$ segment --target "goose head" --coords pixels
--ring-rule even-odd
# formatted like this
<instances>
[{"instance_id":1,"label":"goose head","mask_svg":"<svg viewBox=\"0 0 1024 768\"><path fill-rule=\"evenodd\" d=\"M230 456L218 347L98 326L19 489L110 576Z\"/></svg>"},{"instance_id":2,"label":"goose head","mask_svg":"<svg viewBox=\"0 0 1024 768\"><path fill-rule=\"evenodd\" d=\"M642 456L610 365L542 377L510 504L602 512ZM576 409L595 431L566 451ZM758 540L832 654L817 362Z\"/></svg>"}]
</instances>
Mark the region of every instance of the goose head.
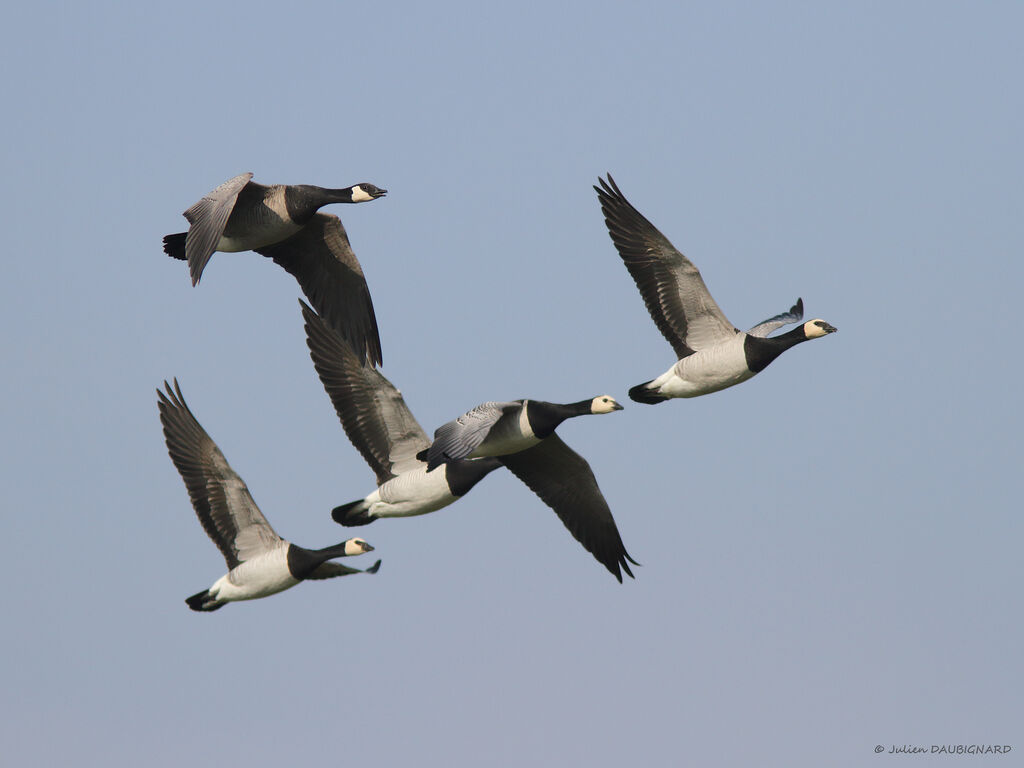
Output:
<instances>
[{"instance_id":1,"label":"goose head","mask_svg":"<svg viewBox=\"0 0 1024 768\"><path fill-rule=\"evenodd\" d=\"M835 327L823 320L819 319L813 319L803 324L803 333L807 339L812 339L821 337L837 331Z\"/></svg>"},{"instance_id":2,"label":"goose head","mask_svg":"<svg viewBox=\"0 0 1024 768\"><path fill-rule=\"evenodd\" d=\"M364 540L360 538L352 538L344 541L344 551L346 556L354 556L375 550L374 547L369 544Z\"/></svg>"},{"instance_id":3,"label":"goose head","mask_svg":"<svg viewBox=\"0 0 1024 768\"><path fill-rule=\"evenodd\" d=\"M361 183L351 187L351 202L356 203L369 201L387 195L387 190L368 183Z\"/></svg>"},{"instance_id":4,"label":"goose head","mask_svg":"<svg viewBox=\"0 0 1024 768\"><path fill-rule=\"evenodd\" d=\"M623 409L623 407L611 396L604 395L593 398L591 402L591 414L604 414Z\"/></svg>"}]
</instances>

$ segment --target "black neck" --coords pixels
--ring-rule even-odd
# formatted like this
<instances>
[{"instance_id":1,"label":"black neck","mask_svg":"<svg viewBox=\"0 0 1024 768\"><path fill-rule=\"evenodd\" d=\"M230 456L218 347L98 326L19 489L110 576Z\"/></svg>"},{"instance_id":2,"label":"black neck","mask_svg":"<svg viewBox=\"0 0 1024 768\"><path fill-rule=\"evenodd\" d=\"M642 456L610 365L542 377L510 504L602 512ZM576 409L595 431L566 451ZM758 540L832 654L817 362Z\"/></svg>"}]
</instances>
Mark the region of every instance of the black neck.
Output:
<instances>
[{"instance_id":1,"label":"black neck","mask_svg":"<svg viewBox=\"0 0 1024 768\"><path fill-rule=\"evenodd\" d=\"M531 430L538 437L543 438L549 436L565 419L592 413L592 399L569 404L560 404L541 401L527 400L527 415Z\"/></svg>"},{"instance_id":2,"label":"black neck","mask_svg":"<svg viewBox=\"0 0 1024 768\"><path fill-rule=\"evenodd\" d=\"M312 217L322 206L334 203L352 203L352 187L341 189L330 189L309 185L291 185L285 188L285 200L289 216L295 223L303 224L309 221Z\"/></svg>"},{"instance_id":3,"label":"black neck","mask_svg":"<svg viewBox=\"0 0 1024 768\"><path fill-rule=\"evenodd\" d=\"M343 542L336 545L316 550L305 549L294 544L290 544L287 555L288 568L293 577L300 580L307 578L316 568L325 562L334 558L346 556L345 547L347 543Z\"/></svg>"},{"instance_id":4,"label":"black neck","mask_svg":"<svg viewBox=\"0 0 1024 768\"><path fill-rule=\"evenodd\" d=\"M808 339L802 325L782 335L767 338L751 336L745 337L744 348L748 368L755 373L759 372L765 368L786 350Z\"/></svg>"}]
</instances>

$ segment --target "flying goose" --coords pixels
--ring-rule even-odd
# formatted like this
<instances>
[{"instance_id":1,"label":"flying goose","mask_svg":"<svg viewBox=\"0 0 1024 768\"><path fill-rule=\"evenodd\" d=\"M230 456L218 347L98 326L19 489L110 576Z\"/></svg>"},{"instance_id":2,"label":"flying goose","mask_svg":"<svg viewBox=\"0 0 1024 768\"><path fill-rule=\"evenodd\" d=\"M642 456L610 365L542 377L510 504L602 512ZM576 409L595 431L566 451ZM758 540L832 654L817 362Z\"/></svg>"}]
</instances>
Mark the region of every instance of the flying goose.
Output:
<instances>
[{"instance_id":1,"label":"flying goose","mask_svg":"<svg viewBox=\"0 0 1024 768\"><path fill-rule=\"evenodd\" d=\"M330 329L310 307L300 300L309 349L316 370L349 439L365 459L376 476L378 488L364 498L336 507L332 512L333 519L341 525L354 526L368 524L381 517L408 517L438 510L454 502L492 471L502 466L496 458L454 460L437 472L427 473L426 462L416 458L416 454L430 445L429 439L415 419L398 390L376 369L362 365L349 345Z\"/></svg>"},{"instance_id":2,"label":"flying goose","mask_svg":"<svg viewBox=\"0 0 1024 768\"><path fill-rule=\"evenodd\" d=\"M622 583L620 568L633 577L627 562L637 564L626 551L609 507L600 490L589 464L555 434L555 429L568 418L590 414L603 414L623 409L611 396L600 396L568 405L525 399L507 402L486 402L438 428L429 448L420 452L419 457L427 460L427 473L454 461L479 457L495 457L551 507L576 539Z\"/></svg>"},{"instance_id":3,"label":"flying goose","mask_svg":"<svg viewBox=\"0 0 1024 768\"><path fill-rule=\"evenodd\" d=\"M341 189L329 189L308 185L263 185L252 182L253 173L246 173L235 177L217 187L183 213L190 224L189 232L165 235L164 250L168 255L188 262L193 285L198 284L205 266L215 251L234 252L253 250L273 260L296 278L304 293L332 327L344 336L360 354L360 359L381 364L380 341L371 298L360 264L351 248L345 229L337 216L317 212L322 206L333 203L356 203L369 201L385 195L387 191L367 183Z\"/></svg>"},{"instance_id":4,"label":"flying goose","mask_svg":"<svg viewBox=\"0 0 1024 768\"><path fill-rule=\"evenodd\" d=\"M242 479L231 469L224 456L190 411L175 380L173 389L164 381L166 393L158 389L158 407L169 454L184 481L197 515L204 529L223 554L229 571L209 588L187 598L186 603L194 611L214 611L228 602L265 597L287 589L306 579L324 579L356 573L377 573L381 560L364 571L328 561L332 559L372 551L373 547L360 538L349 539L337 545L316 550L302 548L279 537L256 505Z\"/></svg>"},{"instance_id":5,"label":"flying goose","mask_svg":"<svg viewBox=\"0 0 1024 768\"><path fill-rule=\"evenodd\" d=\"M695 265L681 253L641 214L628 202L609 174L606 181L599 178L600 187L595 186L611 239L637 285L655 324L672 346L679 359L670 369L657 378L630 388L629 395L635 401L653 405L671 398L689 398L711 393L743 382L761 371L787 349L799 343L835 332L836 328L821 319L811 320L788 332L771 338L768 334L785 325L798 322L803 318L802 298L789 311L765 320L744 333L728 321L713 299Z\"/></svg>"}]
</instances>

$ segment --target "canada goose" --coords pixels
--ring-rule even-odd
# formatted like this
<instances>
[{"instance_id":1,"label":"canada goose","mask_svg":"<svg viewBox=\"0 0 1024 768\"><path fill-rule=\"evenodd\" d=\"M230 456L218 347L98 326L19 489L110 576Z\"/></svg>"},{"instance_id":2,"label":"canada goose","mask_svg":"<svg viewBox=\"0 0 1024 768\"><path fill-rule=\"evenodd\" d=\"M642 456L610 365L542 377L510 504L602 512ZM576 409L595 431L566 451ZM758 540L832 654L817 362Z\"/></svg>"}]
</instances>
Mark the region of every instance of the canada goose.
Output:
<instances>
[{"instance_id":1,"label":"canada goose","mask_svg":"<svg viewBox=\"0 0 1024 768\"><path fill-rule=\"evenodd\" d=\"M334 558L356 555L374 550L363 539L352 538L333 546L317 550L305 549L280 538L258 508L243 481L231 468L221 452L190 411L175 379L173 391L165 380L166 394L158 389L158 406L169 454L184 481L197 515L204 529L224 555L229 571L210 587L186 599L188 606L195 611L215 611L227 602L260 598L288 589L306 579L323 579L357 573L377 573L381 560L364 571L328 561Z\"/></svg>"},{"instance_id":2,"label":"canada goose","mask_svg":"<svg viewBox=\"0 0 1024 768\"><path fill-rule=\"evenodd\" d=\"M620 568L632 577L627 561L636 564L626 551L609 507L600 490L589 464L555 434L555 429L566 419L582 415L610 413L623 408L611 396L600 396L568 405L525 399L508 402L486 402L436 429L433 444L418 456L428 460L428 473L444 463L475 457L495 457L551 507L576 539L622 583Z\"/></svg>"},{"instance_id":3,"label":"canada goose","mask_svg":"<svg viewBox=\"0 0 1024 768\"><path fill-rule=\"evenodd\" d=\"M188 262L193 285L198 284L206 264L215 251L234 252L253 250L273 260L296 278L304 293L329 324L351 343L363 360L381 364L380 342L372 302L360 264L351 248L345 229L337 215L317 213L322 206L333 203L356 203L369 201L386 195L387 191L367 182L342 189L329 189L308 185L263 185L252 182L253 173L246 173L235 177L217 187L183 213L190 224L189 232L166 235L163 239L164 250L168 255Z\"/></svg>"},{"instance_id":4,"label":"canada goose","mask_svg":"<svg viewBox=\"0 0 1024 768\"><path fill-rule=\"evenodd\" d=\"M629 395L635 401L652 405L673 398L696 397L732 386L750 378L765 368L785 350L799 343L835 332L836 328L821 319L811 320L784 334L769 338L768 334L782 326L800 321L803 317L802 298L789 311L763 321L744 334L728 321L708 291L698 269L627 201L609 174L606 181L599 178L600 187L595 186L611 239L637 285L655 324L672 346L679 360L658 378L630 388Z\"/></svg>"},{"instance_id":5,"label":"canada goose","mask_svg":"<svg viewBox=\"0 0 1024 768\"><path fill-rule=\"evenodd\" d=\"M408 408L400 392L374 368L362 366L350 346L328 327L310 307L300 300L310 352L315 368L349 439L375 472L378 488L362 499L336 507L332 512L333 519L341 525L354 526L367 524L380 517L404 517L424 514L445 507L464 495L490 472L502 465L492 458L458 460L444 466L440 472L426 473L426 462L416 458L416 454L429 446L430 441Z\"/></svg>"}]
</instances>

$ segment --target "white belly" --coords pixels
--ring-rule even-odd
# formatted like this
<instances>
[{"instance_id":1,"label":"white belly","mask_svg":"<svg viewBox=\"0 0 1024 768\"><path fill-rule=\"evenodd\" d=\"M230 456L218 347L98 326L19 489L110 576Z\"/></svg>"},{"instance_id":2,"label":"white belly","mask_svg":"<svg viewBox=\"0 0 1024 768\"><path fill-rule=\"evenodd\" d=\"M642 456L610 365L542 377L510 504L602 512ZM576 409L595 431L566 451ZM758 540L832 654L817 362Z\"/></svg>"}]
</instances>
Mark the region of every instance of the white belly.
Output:
<instances>
[{"instance_id":1,"label":"white belly","mask_svg":"<svg viewBox=\"0 0 1024 768\"><path fill-rule=\"evenodd\" d=\"M457 498L450 493L446 478L447 467L445 465L427 474L425 466L403 474L385 483L375 492L366 497L369 508L369 514L374 517L406 517L424 514L444 507L454 502Z\"/></svg>"},{"instance_id":2,"label":"white belly","mask_svg":"<svg viewBox=\"0 0 1024 768\"><path fill-rule=\"evenodd\" d=\"M212 596L221 601L236 601L260 598L283 591L299 583L290 573L287 566L287 544L267 553L242 563L218 580L209 590Z\"/></svg>"},{"instance_id":3,"label":"white belly","mask_svg":"<svg viewBox=\"0 0 1024 768\"><path fill-rule=\"evenodd\" d=\"M698 396L718 391L735 385L750 378L754 375L747 367L743 344L744 335L740 335L723 345L700 351L678 361L669 370L653 381L649 387L668 397L685 398Z\"/></svg>"}]
</instances>

